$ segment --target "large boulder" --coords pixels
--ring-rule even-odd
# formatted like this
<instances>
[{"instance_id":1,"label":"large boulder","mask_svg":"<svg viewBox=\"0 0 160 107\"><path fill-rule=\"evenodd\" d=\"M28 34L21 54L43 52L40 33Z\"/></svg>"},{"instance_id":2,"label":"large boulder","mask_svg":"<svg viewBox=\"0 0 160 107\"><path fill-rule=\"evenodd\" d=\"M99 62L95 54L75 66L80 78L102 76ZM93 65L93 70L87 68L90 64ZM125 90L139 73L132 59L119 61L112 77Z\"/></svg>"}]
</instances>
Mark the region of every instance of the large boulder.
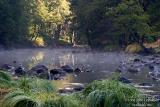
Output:
<instances>
[{"instance_id":1,"label":"large boulder","mask_svg":"<svg viewBox=\"0 0 160 107\"><path fill-rule=\"evenodd\" d=\"M44 65L36 65L38 66L34 66L30 71L30 74L33 76L40 77L38 78L48 79L49 77L48 68Z\"/></svg>"},{"instance_id":2,"label":"large boulder","mask_svg":"<svg viewBox=\"0 0 160 107\"><path fill-rule=\"evenodd\" d=\"M15 69L15 75L19 76L24 75L26 75L26 71L25 66L24 68L21 64L19 67Z\"/></svg>"},{"instance_id":3,"label":"large boulder","mask_svg":"<svg viewBox=\"0 0 160 107\"><path fill-rule=\"evenodd\" d=\"M35 71L37 72L35 73L40 73L48 71L48 68L44 65L39 65L35 66L30 70Z\"/></svg>"},{"instance_id":4,"label":"large boulder","mask_svg":"<svg viewBox=\"0 0 160 107\"><path fill-rule=\"evenodd\" d=\"M77 68L73 71L76 73L81 73L83 71L79 68Z\"/></svg>"},{"instance_id":5,"label":"large boulder","mask_svg":"<svg viewBox=\"0 0 160 107\"><path fill-rule=\"evenodd\" d=\"M66 73L62 70L64 69L58 68L56 69L54 69L50 70L50 74L54 75L59 74L64 74Z\"/></svg>"},{"instance_id":6,"label":"large boulder","mask_svg":"<svg viewBox=\"0 0 160 107\"><path fill-rule=\"evenodd\" d=\"M67 65L65 65L60 68L62 69L66 72L69 73L73 73L74 71L74 70L71 66Z\"/></svg>"},{"instance_id":7,"label":"large boulder","mask_svg":"<svg viewBox=\"0 0 160 107\"><path fill-rule=\"evenodd\" d=\"M59 80L63 79L66 74L65 70L64 72L63 69L59 68L56 69L54 69L50 70L50 79L55 80Z\"/></svg>"}]
</instances>

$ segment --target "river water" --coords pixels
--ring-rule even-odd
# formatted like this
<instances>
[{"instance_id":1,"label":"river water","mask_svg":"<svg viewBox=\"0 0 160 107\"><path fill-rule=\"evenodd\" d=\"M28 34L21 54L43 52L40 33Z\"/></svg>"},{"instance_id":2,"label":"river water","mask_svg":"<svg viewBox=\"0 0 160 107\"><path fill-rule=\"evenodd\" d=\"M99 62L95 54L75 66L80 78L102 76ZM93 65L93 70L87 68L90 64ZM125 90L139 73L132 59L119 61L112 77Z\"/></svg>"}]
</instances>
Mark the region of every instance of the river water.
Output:
<instances>
[{"instance_id":1,"label":"river water","mask_svg":"<svg viewBox=\"0 0 160 107\"><path fill-rule=\"evenodd\" d=\"M75 68L79 68L84 69L93 70L93 72L89 72L81 73L77 75L72 74L68 74L64 80L55 81L56 86L59 87L63 87L65 84L70 83L89 83L95 80L97 80L112 77L113 73L125 59L126 60L133 58L136 55L126 54L122 52L93 52L89 51L87 52L83 50L65 49L19 49L17 50L1 51L0 54L0 65L6 64L10 64L14 66L19 66L17 65L21 64L27 68L25 69L30 69L34 66L41 64L45 65L50 69L58 68L64 65L70 65L74 67ZM133 74L133 73L126 72L122 73L122 75L132 81L132 84L138 87L140 87L136 84L143 83L150 83L155 85L152 87L147 87L149 88L143 87L141 88L143 91L159 93L160 89L160 82L152 80L152 79L148 77L149 70L144 68L138 73ZM16 60L16 63L12 63L15 62Z\"/></svg>"}]
</instances>

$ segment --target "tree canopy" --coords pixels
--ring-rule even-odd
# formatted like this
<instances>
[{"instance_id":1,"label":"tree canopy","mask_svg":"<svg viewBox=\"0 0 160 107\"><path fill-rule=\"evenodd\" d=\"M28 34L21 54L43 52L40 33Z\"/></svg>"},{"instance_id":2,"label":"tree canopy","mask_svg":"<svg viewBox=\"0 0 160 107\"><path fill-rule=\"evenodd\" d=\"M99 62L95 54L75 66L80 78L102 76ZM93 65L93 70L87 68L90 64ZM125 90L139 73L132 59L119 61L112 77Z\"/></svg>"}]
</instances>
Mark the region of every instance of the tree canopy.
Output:
<instances>
[{"instance_id":1,"label":"tree canopy","mask_svg":"<svg viewBox=\"0 0 160 107\"><path fill-rule=\"evenodd\" d=\"M145 42L151 42L155 41L160 34L160 20L159 16L160 4L159 0L13 0L0 0L0 44L6 46L15 46L16 44L29 45L34 43L34 45L39 44L41 46L58 44L60 40L67 42L73 43L73 40L80 44L88 44L94 48L103 48L106 46L110 45L125 46L131 43L136 42L142 44Z\"/></svg>"}]
</instances>

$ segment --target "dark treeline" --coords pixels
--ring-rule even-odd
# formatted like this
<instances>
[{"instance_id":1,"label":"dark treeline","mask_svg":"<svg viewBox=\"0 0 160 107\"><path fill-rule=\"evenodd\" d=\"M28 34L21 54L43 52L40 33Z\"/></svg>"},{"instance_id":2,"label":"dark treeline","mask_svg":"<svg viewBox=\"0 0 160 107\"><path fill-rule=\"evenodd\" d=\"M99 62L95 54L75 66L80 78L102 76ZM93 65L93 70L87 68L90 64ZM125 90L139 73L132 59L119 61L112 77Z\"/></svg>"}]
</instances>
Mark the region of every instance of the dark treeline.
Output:
<instances>
[{"instance_id":1,"label":"dark treeline","mask_svg":"<svg viewBox=\"0 0 160 107\"><path fill-rule=\"evenodd\" d=\"M73 5L74 3L74 10L76 14L76 21L77 33L82 37L83 36L90 46L95 47L99 46L100 47L105 47L106 45L110 45L125 46L131 43L136 42L141 44L146 41L147 42L153 42L159 36L160 26L160 12L159 14L160 8L160 1L158 0L74 0Z\"/></svg>"},{"instance_id":2,"label":"dark treeline","mask_svg":"<svg viewBox=\"0 0 160 107\"><path fill-rule=\"evenodd\" d=\"M29 46L33 44L41 46L52 45L58 44L62 42L67 43L72 43L76 41L78 45L79 44L88 44L92 47L104 48L106 46L110 45L121 46L125 46L131 43L138 42L136 43L142 44L145 42L154 42L158 37L160 33L160 12L160 0L74 0L70 1L66 0L0 0L0 44L6 47L19 45L20 44Z\"/></svg>"}]
</instances>

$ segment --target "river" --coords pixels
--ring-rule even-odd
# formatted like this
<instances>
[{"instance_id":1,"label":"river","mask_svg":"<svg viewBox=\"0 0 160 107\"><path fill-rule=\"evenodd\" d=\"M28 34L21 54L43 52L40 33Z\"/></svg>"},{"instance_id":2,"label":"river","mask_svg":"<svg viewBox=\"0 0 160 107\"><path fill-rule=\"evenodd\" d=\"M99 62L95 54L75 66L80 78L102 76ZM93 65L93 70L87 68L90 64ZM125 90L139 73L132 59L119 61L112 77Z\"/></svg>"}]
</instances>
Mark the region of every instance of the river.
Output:
<instances>
[{"instance_id":1,"label":"river","mask_svg":"<svg viewBox=\"0 0 160 107\"><path fill-rule=\"evenodd\" d=\"M63 87L65 84L70 83L85 83L83 84L89 83L95 80L103 79L108 78L112 76L114 71L116 71L119 66L124 62L127 60L133 59L136 55L131 54L127 54L123 52L99 52L87 51L75 49L14 49L16 50L1 51L0 54L0 65L6 64L10 64L14 66L19 66L17 65L21 64L26 67L25 68L29 70L30 69L34 66L40 64L46 65L49 69L59 68L60 67L64 65L70 65L75 68L86 69L94 71L92 72L87 72L81 73L77 75L73 74L68 74L65 78L64 80L55 81L56 86L59 87ZM150 70L144 67L141 71L137 73L123 72L122 71L122 76L129 79L132 83L134 86L138 87L143 91L145 91L151 93L155 93L153 92L159 93L160 91L160 82L152 79L148 77ZM139 83L149 83L154 85L150 87L142 87L137 84L141 84ZM140 56L143 60L144 56Z\"/></svg>"}]
</instances>

